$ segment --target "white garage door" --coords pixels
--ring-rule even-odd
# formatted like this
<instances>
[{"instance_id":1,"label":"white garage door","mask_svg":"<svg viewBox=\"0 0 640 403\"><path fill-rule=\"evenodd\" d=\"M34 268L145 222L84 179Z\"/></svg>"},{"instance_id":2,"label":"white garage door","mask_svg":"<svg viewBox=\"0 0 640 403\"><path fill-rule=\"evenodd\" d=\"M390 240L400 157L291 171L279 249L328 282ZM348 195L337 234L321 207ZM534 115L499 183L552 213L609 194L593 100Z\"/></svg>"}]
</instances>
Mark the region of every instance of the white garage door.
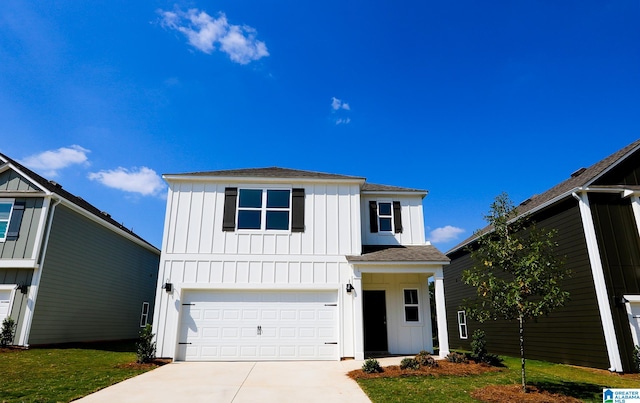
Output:
<instances>
[{"instance_id":1,"label":"white garage door","mask_svg":"<svg viewBox=\"0 0 640 403\"><path fill-rule=\"evenodd\" d=\"M187 291L182 302L178 352L176 359L191 361L278 360L335 360L339 358L338 349L338 312L336 291L311 292L307 291L294 292L284 291L273 292L229 291Z\"/></svg>"}]
</instances>

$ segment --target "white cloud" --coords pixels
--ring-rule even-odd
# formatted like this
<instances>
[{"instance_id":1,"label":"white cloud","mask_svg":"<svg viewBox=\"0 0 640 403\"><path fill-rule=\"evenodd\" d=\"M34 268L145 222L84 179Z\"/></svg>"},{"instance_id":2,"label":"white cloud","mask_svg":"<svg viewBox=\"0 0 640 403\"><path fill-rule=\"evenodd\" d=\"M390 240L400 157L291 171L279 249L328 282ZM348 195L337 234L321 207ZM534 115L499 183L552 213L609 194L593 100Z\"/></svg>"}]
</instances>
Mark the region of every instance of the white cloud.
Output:
<instances>
[{"instance_id":1,"label":"white cloud","mask_svg":"<svg viewBox=\"0 0 640 403\"><path fill-rule=\"evenodd\" d=\"M88 165L88 159L87 155L90 151L78 145L73 145L69 147L63 147L56 150L51 150L29 156L20 161L24 165L34 170L39 171L45 176L54 177L58 175L58 171L62 169L75 164Z\"/></svg>"},{"instance_id":2,"label":"white cloud","mask_svg":"<svg viewBox=\"0 0 640 403\"><path fill-rule=\"evenodd\" d=\"M457 239L459 235L465 232L464 229L448 225L443 227L437 228L431 231L429 238L432 243L442 243L452 241Z\"/></svg>"},{"instance_id":3,"label":"white cloud","mask_svg":"<svg viewBox=\"0 0 640 403\"><path fill-rule=\"evenodd\" d=\"M178 9L174 11L168 11L158 10L163 26L176 30L186 36L190 45L203 52L209 54L216 50L216 44L221 51L227 54L231 60L240 64L245 64L270 55L264 42L256 39L256 30L249 26L231 25L228 21L224 13L220 13L217 19L204 12L197 9L190 9L185 12Z\"/></svg>"},{"instance_id":4,"label":"white cloud","mask_svg":"<svg viewBox=\"0 0 640 403\"><path fill-rule=\"evenodd\" d=\"M119 167L113 170L104 170L93 173L89 173L88 178L91 180L95 180L101 183L105 186L133 193L138 193L145 196L158 195L165 187L163 180L154 170L146 167L134 168L130 170L122 167Z\"/></svg>"},{"instance_id":5,"label":"white cloud","mask_svg":"<svg viewBox=\"0 0 640 403\"><path fill-rule=\"evenodd\" d=\"M331 106L334 111L336 111L340 109L349 110L350 110L350 108L349 104L335 97L332 97L332 101Z\"/></svg>"}]
</instances>

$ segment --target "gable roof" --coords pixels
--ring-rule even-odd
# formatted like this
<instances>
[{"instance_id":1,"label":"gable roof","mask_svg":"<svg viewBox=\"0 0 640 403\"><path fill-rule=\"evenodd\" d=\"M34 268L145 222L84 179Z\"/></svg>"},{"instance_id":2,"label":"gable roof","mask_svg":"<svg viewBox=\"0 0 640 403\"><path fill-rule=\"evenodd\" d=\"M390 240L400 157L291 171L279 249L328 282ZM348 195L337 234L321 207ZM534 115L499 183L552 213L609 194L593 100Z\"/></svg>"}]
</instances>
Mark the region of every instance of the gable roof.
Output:
<instances>
[{"instance_id":1,"label":"gable roof","mask_svg":"<svg viewBox=\"0 0 640 403\"><path fill-rule=\"evenodd\" d=\"M57 195L89 213L102 221L111 225L133 237L157 251L159 250L155 247L134 232L112 218L111 215L97 208L82 198L71 193L66 190L59 184L54 181L48 180L4 154L0 153L0 161L4 160L6 164L16 169L26 176L25 178L49 192ZM29 192L25 192L27 195Z\"/></svg>"},{"instance_id":2,"label":"gable roof","mask_svg":"<svg viewBox=\"0 0 640 403\"><path fill-rule=\"evenodd\" d=\"M518 218L532 213L569 196L578 189L588 187L613 168L640 149L640 139L639 139L587 168L581 168L574 172L569 178L546 191L540 194L531 197L517 206ZM447 255L456 251L462 248L477 238L476 233L448 251ZM483 233L491 230L490 225L479 231ZM634 186L625 186L624 189L630 189ZM603 188L607 186L597 186ZM618 187L614 185L609 187Z\"/></svg>"}]
</instances>

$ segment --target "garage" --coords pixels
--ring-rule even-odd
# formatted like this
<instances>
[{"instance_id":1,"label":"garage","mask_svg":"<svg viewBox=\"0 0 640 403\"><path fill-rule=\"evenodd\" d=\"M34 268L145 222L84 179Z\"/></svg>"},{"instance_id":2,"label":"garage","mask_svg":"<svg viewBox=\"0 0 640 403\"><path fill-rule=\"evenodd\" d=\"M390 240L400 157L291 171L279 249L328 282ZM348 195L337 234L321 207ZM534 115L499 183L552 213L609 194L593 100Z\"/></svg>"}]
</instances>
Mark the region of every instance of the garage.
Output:
<instances>
[{"instance_id":1,"label":"garage","mask_svg":"<svg viewBox=\"0 0 640 403\"><path fill-rule=\"evenodd\" d=\"M338 339L338 318L337 291L207 291L191 290L184 293L180 308L180 326L176 359L188 361L235 361L282 360L339 360Z\"/></svg>"}]
</instances>

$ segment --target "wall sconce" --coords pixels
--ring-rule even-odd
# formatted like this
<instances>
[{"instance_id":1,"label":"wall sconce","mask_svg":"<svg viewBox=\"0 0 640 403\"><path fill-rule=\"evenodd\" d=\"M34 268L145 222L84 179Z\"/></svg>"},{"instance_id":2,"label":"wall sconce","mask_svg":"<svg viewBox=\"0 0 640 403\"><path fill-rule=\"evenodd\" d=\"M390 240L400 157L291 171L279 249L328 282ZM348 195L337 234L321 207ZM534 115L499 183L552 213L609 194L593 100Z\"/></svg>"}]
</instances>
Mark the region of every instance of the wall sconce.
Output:
<instances>
[{"instance_id":1,"label":"wall sconce","mask_svg":"<svg viewBox=\"0 0 640 403\"><path fill-rule=\"evenodd\" d=\"M21 284L23 285L19 285L15 288L21 292L21 294L27 294L28 288L29 286L26 284Z\"/></svg>"},{"instance_id":2,"label":"wall sconce","mask_svg":"<svg viewBox=\"0 0 640 403\"><path fill-rule=\"evenodd\" d=\"M629 302L624 296L614 296L614 299L616 306L625 306L626 303Z\"/></svg>"},{"instance_id":3,"label":"wall sconce","mask_svg":"<svg viewBox=\"0 0 640 403\"><path fill-rule=\"evenodd\" d=\"M169 293L172 292L173 287L172 283L165 283L162 287L165 291Z\"/></svg>"},{"instance_id":4,"label":"wall sconce","mask_svg":"<svg viewBox=\"0 0 640 403\"><path fill-rule=\"evenodd\" d=\"M347 283L346 286L346 291L347 293L351 293L354 289L353 285L351 283Z\"/></svg>"}]
</instances>

